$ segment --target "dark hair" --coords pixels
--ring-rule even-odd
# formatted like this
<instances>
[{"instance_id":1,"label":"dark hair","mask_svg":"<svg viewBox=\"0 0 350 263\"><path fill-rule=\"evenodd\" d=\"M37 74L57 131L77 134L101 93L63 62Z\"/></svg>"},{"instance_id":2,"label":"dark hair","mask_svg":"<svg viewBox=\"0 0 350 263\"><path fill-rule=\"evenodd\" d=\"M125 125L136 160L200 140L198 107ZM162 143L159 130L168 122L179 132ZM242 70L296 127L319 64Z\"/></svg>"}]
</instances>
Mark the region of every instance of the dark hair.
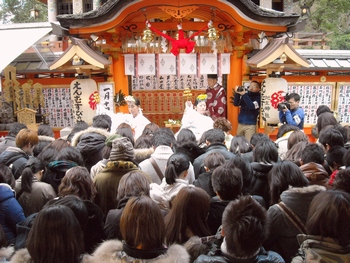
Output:
<instances>
[{"instance_id":1,"label":"dark hair","mask_svg":"<svg viewBox=\"0 0 350 263\"><path fill-rule=\"evenodd\" d=\"M307 234L319 236L322 238L334 238L340 245L344 247L350 244L350 230L349 226L350 216L350 194L342 191L331 190L321 192L314 197L310 205L306 226Z\"/></svg>"},{"instance_id":2,"label":"dark hair","mask_svg":"<svg viewBox=\"0 0 350 263\"><path fill-rule=\"evenodd\" d=\"M147 178L147 174L139 170L135 170L127 173L123 175L119 182L118 188L117 199L118 203L121 199L133 197L144 195L149 196L150 192L150 182Z\"/></svg>"},{"instance_id":3,"label":"dark hair","mask_svg":"<svg viewBox=\"0 0 350 263\"><path fill-rule=\"evenodd\" d=\"M75 162L80 166L84 166L84 160L82 155L78 149L72 146L70 146L63 148L58 154L55 160L67 160Z\"/></svg>"},{"instance_id":4,"label":"dark hair","mask_svg":"<svg viewBox=\"0 0 350 263\"><path fill-rule=\"evenodd\" d=\"M222 222L222 226L225 237L228 252L240 258L246 258L254 256L256 252L261 246L268 235L268 220L266 210L255 200L249 195L247 196L242 196L238 199L230 202L223 213Z\"/></svg>"},{"instance_id":5,"label":"dark hair","mask_svg":"<svg viewBox=\"0 0 350 263\"><path fill-rule=\"evenodd\" d=\"M154 136L152 136L152 145L156 148L161 145L169 146L170 148L175 142L175 138L172 132L169 128L159 128L154 132Z\"/></svg>"},{"instance_id":6,"label":"dark hair","mask_svg":"<svg viewBox=\"0 0 350 263\"><path fill-rule=\"evenodd\" d=\"M270 140L268 141L264 141L264 140L257 143L253 150L253 158L254 162L261 162L267 164L272 164L277 162L278 160L278 152L276 144Z\"/></svg>"},{"instance_id":7,"label":"dark hair","mask_svg":"<svg viewBox=\"0 0 350 263\"><path fill-rule=\"evenodd\" d=\"M101 114L93 117L92 127L102 128L103 129L107 129L107 131L110 131L112 126L112 120L110 116L106 114ZM107 125L103 122L99 122L99 120L103 120L106 121L108 125Z\"/></svg>"},{"instance_id":8,"label":"dark hair","mask_svg":"<svg viewBox=\"0 0 350 263\"><path fill-rule=\"evenodd\" d=\"M212 174L212 183L213 189L222 200L235 200L238 196L242 194L243 182L242 172L238 168L233 168L229 165L223 165L225 166L220 166L216 168Z\"/></svg>"},{"instance_id":9,"label":"dark hair","mask_svg":"<svg viewBox=\"0 0 350 263\"><path fill-rule=\"evenodd\" d=\"M84 130L88 128L89 126L85 121L81 120L82 121L77 121L73 126L73 127L72 131L76 132Z\"/></svg>"},{"instance_id":10,"label":"dark hair","mask_svg":"<svg viewBox=\"0 0 350 263\"><path fill-rule=\"evenodd\" d=\"M297 143L290 149L286 152L286 156L285 160L289 160L295 163L299 166L300 166L300 161L302 154L302 153L305 148L309 143L308 141L301 141Z\"/></svg>"},{"instance_id":11,"label":"dark hair","mask_svg":"<svg viewBox=\"0 0 350 263\"><path fill-rule=\"evenodd\" d=\"M14 188L16 183L15 178L10 168L7 166L3 164L0 164L0 183L4 183L10 185L13 190Z\"/></svg>"},{"instance_id":12,"label":"dark hair","mask_svg":"<svg viewBox=\"0 0 350 263\"><path fill-rule=\"evenodd\" d=\"M284 124L278 128L277 137L276 135L277 139L282 137L282 136L288 132L293 131L298 131L300 130L297 126L288 124Z\"/></svg>"},{"instance_id":13,"label":"dark hair","mask_svg":"<svg viewBox=\"0 0 350 263\"><path fill-rule=\"evenodd\" d=\"M185 171L189 169L190 162L188 156L182 153L175 153L171 155L167 161L167 166L165 170L165 179L167 183L168 184L172 184L176 183L176 179Z\"/></svg>"},{"instance_id":14,"label":"dark hair","mask_svg":"<svg viewBox=\"0 0 350 263\"><path fill-rule=\"evenodd\" d=\"M129 139L132 144L133 148L135 144L135 142L134 135L132 130L130 126L129 128L126 127L122 128L117 128L115 133L121 135L123 137L125 137Z\"/></svg>"},{"instance_id":15,"label":"dark hair","mask_svg":"<svg viewBox=\"0 0 350 263\"><path fill-rule=\"evenodd\" d=\"M334 169L339 169L339 167L343 166L343 157L346 153L346 149L344 147L340 146L334 146L329 149L326 154L326 160L329 166Z\"/></svg>"},{"instance_id":16,"label":"dark hair","mask_svg":"<svg viewBox=\"0 0 350 263\"><path fill-rule=\"evenodd\" d=\"M286 101L290 101L288 100L293 99L297 102L299 102L301 98L299 94L295 93L290 93L289 95L288 93L285 97Z\"/></svg>"},{"instance_id":17,"label":"dark hair","mask_svg":"<svg viewBox=\"0 0 350 263\"><path fill-rule=\"evenodd\" d=\"M250 188L251 180L253 176L253 170L249 162L241 156L240 155L236 155L235 157L230 159L226 161L225 165L232 166L230 167L236 168L240 170L242 174L243 184L243 188L242 190L243 194L246 194L250 192Z\"/></svg>"},{"instance_id":18,"label":"dark hair","mask_svg":"<svg viewBox=\"0 0 350 263\"><path fill-rule=\"evenodd\" d=\"M141 246L141 249L156 249L163 248L163 244L165 237L165 232L164 219L160 209L158 206L150 197L142 195L138 197L133 197L129 199L123 211L120 222L120 228L123 239L126 243L128 245L135 248Z\"/></svg>"},{"instance_id":19,"label":"dark hair","mask_svg":"<svg viewBox=\"0 0 350 263\"><path fill-rule=\"evenodd\" d=\"M253 134L251 138L250 143L254 148L255 146L258 142L263 140L270 141L272 140L265 134L263 133L257 133Z\"/></svg>"},{"instance_id":20,"label":"dark hair","mask_svg":"<svg viewBox=\"0 0 350 263\"><path fill-rule=\"evenodd\" d=\"M343 160L343 165L346 167L350 167L350 148L349 148L344 155Z\"/></svg>"},{"instance_id":21,"label":"dark hair","mask_svg":"<svg viewBox=\"0 0 350 263\"><path fill-rule=\"evenodd\" d=\"M38 132L28 129L23 129L19 131L16 137L16 145L18 148L22 148L30 143L30 144L34 146L34 145L38 144L39 140L37 133Z\"/></svg>"},{"instance_id":22,"label":"dark hair","mask_svg":"<svg viewBox=\"0 0 350 263\"><path fill-rule=\"evenodd\" d=\"M190 237L187 231L191 231L193 235L201 237L210 236L210 231L206 221L207 216L209 212L210 202L210 197L203 189L192 186L185 186L177 194L172 203L172 207L169 213L165 216L166 236L166 242L168 245L173 243L184 244Z\"/></svg>"},{"instance_id":23,"label":"dark hair","mask_svg":"<svg viewBox=\"0 0 350 263\"><path fill-rule=\"evenodd\" d=\"M327 105L321 105L317 107L316 113L317 117L321 114L327 112L333 113Z\"/></svg>"},{"instance_id":24,"label":"dark hair","mask_svg":"<svg viewBox=\"0 0 350 263\"><path fill-rule=\"evenodd\" d=\"M211 171L224 164L226 160L222 153L218 152L211 152L205 156L203 163L205 167Z\"/></svg>"},{"instance_id":25,"label":"dark hair","mask_svg":"<svg viewBox=\"0 0 350 263\"><path fill-rule=\"evenodd\" d=\"M203 145L207 145L206 144L207 137L210 131L211 130L208 130L204 132L203 133L200 138L198 142L198 144L201 148Z\"/></svg>"},{"instance_id":26,"label":"dark hair","mask_svg":"<svg viewBox=\"0 0 350 263\"><path fill-rule=\"evenodd\" d=\"M56 139L43 148L43 149L37 157L43 161L45 167L47 167L50 162L54 160L62 149L69 146L68 142L62 139Z\"/></svg>"},{"instance_id":27,"label":"dark hair","mask_svg":"<svg viewBox=\"0 0 350 263\"><path fill-rule=\"evenodd\" d=\"M22 170L21 188L26 192L31 193L34 174L44 170L45 168L44 164L43 163L40 159L35 157L31 157L27 162L27 163L23 171Z\"/></svg>"},{"instance_id":28,"label":"dark hair","mask_svg":"<svg viewBox=\"0 0 350 263\"><path fill-rule=\"evenodd\" d=\"M206 138L207 141L212 144L213 143L224 143L225 139L225 135L223 131L224 130L218 129L211 129L207 131Z\"/></svg>"},{"instance_id":29,"label":"dark hair","mask_svg":"<svg viewBox=\"0 0 350 263\"><path fill-rule=\"evenodd\" d=\"M43 209L39 212L29 233L28 239L26 243L26 246L32 259L36 263L63 263L61 262L70 263L80 263L80 255L84 252L83 233L78 221L70 208L60 205L56 206L50 206Z\"/></svg>"},{"instance_id":30,"label":"dark hair","mask_svg":"<svg viewBox=\"0 0 350 263\"><path fill-rule=\"evenodd\" d=\"M105 159L109 159L111 150L112 150L112 147L110 147L106 145L105 145L102 150L102 158Z\"/></svg>"},{"instance_id":31,"label":"dark hair","mask_svg":"<svg viewBox=\"0 0 350 263\"><path fill-rule=\"evenodd\" d=\"M189 128L185 128L180 130L177 136L177 143L179 146L185 144L183 143L192 142L196 142L196 137L192 131L193 130L187 129Z\"/></svg>"},{"instance_id":32,"label":"dark hair","mask_svg":"<svg viewBox=\"0 0 350 263\"><path fill-rule=\"evenodd\" d=\"M319 135L319 143L321 143L327 150L327 144L331 149L331 147L338 146L344 146L344 138L340 132L340 131L334 128L329 128L331 129L323 130Z\"/></svg>"},{"instance_id":33,"label":"dark hair","mask_svg":"<svg viewBox=\"0 0 350 263\"><path fill-rule=\"evenodd\" d=\"M291 133L288 139L287 144L287 149L289 150L296 144L301 141L307 141L309 140L307 135L301 130L295 130L295 131ZM295 125L294 127L296 127Z\"/></svg>"},{"instance_id":34,"label":"dark hair","mask_svg":"<svg viewBox=\"0 0 350 263\"><path fill-rule=\"evenodd\" d=\"M333 128L338 131L340 132L343 137L344 145L347 142L348 138L347 132L347 128L343 126L339 123L338 123L334 125Z\"/></svg>"},{"instance_id":35,"label":"dark hair","mask_svg":"<svg viewBox=\"0 0 350 263\"><path fill-rule=\"evenodd\" d=\"M329 112L325 112L318 116L317 122L316 125L318 133L319 135L321 132L326 126L331 125L333 126L334 125L338 123L338 122L334 116L333 113Z\"/></svg>"},{"instance_id":36,"label":"dark hair","mask_svg":"<svg viewBox=\"0 0 350 263\"><path fill-rule=\"evenodd\" d=\"M8 247L7 246L7 241L5 233L1 224L0 225L0 248Z\"/></svg>"},{"instance_id":37,"label":"dark hair","mask_svg":"<svg viewBox=\"0 0 350 263\"><path fill-rule=\"evenodd\" d=\"M271 201L271 205L278 203L280 200L280 196L284 190L288 190L289 186L296 187L304 187L309 185L309 182L299 167L294 163L286 160L275 164L268 174L268 180L269 184Z\"/></svg>"},{"instance_id":38,"label":"dark hair","mask_svg":"<svg viewBox=\"0 0 350 263\"><path fill-rule=\"evenodd\" d=\"M241 135L237 135L232 138L230 147L229 151L235 154L246 153L252 151L253 147L250 144L246 137Z\"/></svg>"},{"instance_id":39,"label":"dark hair","mask_svg":"<svg viewBox=\"0 0 350 263\"><path fill-rule=\"evenodd\" d=\"M148 123L145 127L142 133L142 135L148 135L153 136L154 132L159 129L159 127L156 123L150 122L152 123Z\"/></svg>"},{"instance_id":40,"label":"dark hair","mask_svg":"<svg viewBox=\"0 0 350 263\"><path fill-rule=\"evenodd\" d=\"M342 169L338 171L332 185L332 189L344 191L350 194L350 168L345 168L347 169Z\"/></svg>"},{"instance_id":41,"label":"dark hair","mask_svg":"<svg viewBox=\"0 0 350 263\"><path fill-rule=\"evenodd\" d=\"M46 124L40 124L38 128L37 134L40 135L52 137L54 137L54 133L51 126L50 126Z\"/></svg>"},{"instance_id":42,"label":"dark hair","mask_svg":"<svg viewBox=\"0 0 350 263\"><path fill-rule=\"evenodd\" d=\"M144 149L151 148L152 146L152 137L147 135L143 135L139 136L136 140L134 148L137 149Z\"/></svg>"},{"instance_id":43,"label":"dark hair","mask_svg":"<svg viewBox=\"0 0 350 263\"><path fill-rule=\"evenodd\" d=\"M249 83L251 84L252 83L256 83L260 89L261 86L260 83L257 81L254 80Z\"/></svg>"},{"instance_id":44,"label":"dark hair","mask_svg":"<svg viewBox=\"0 0 350 263\"><path fill-rule=\"evenodd\" d=\"M120 123L117 128L118 129L126 128L130 128L131 130L131 128L130 124L123 122L124 123Z\"/></svg>"},{"instance_id":45,"label":"dark hair","mask_svg":"<svg viewBox=\"0 0 350 263\"><path fill-rule=\"evenodd\" d=\"M213 128L216 129L220 129L224 131L225 132L229 132L232 128L232 123L231 125L230 121L223 117L220 117L216 119L213 125Z\"/></svg>"},{"instance_id":46,"label":"dark hair","mask_svg":"<svg viewBox=\"0 0 350 263\"><path fill-rule=\"evenodd\" d=\"M10 129L9 130L8 135L12 137L16 137L20 130L25 129L27 129L27 126L26 125L21 123L16 122L12 124Z\"/></svg>"},{"instance_id":47,"label":"dark hair","mask_svg":"<svg viewBox=\"0 0 350 263\"><path fill-rule=\"evenodd\" d=\"M303 164L305 164L313 162L319 164L323 164L325 159L324 155L325 155L324 149L319 145L316 143L311 143L307 145L306 146L303 151L301 157Z\"/></svg>"},{"instance_id":48,"label":"dark hair","mask_svg":"<svg viewBox=\"0 0 350 263\"><path fill-rule=\"evenodd\" d=\"M66 171L66 173L61 182L58 189L58 196L62 196L73 195L77 196L82 199L85 200L93 201L94 197L96 193L96 190L89 172L85 167L80 166L76 166Z\"/></svg>"}]
</instances>

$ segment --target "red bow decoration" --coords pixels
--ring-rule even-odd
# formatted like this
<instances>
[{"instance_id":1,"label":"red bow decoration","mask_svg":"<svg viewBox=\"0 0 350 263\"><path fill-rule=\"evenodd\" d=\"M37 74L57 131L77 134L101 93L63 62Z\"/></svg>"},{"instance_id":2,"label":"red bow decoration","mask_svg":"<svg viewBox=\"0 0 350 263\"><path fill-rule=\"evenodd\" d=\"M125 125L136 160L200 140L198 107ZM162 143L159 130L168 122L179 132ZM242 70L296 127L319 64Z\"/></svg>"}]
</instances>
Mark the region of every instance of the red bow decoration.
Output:
<instances>
[{"instance_id":1,"label":"red bow decoration","mask_svg":"<svg viewBox=\"0 0 350 263\"><path fill-rule=\"evenodd\" d=\"M204 30L208 29L208 25L207 25L195 33L193 33L190 37L186 38L184 38L184 33L181 24L178 24L178 38L180 39L175 39L152 27L149 21L146 21L146 25L150 30L159 35L160 35L170 41L172 45L171 53L176 56L179 54L179 50L181 49L185 49L185 52L188 53L192 52L196 43L195 41L191 41L191 39L198 35ZM208 24L212 23L211 20Z\"/></svg>"}]
</instances>

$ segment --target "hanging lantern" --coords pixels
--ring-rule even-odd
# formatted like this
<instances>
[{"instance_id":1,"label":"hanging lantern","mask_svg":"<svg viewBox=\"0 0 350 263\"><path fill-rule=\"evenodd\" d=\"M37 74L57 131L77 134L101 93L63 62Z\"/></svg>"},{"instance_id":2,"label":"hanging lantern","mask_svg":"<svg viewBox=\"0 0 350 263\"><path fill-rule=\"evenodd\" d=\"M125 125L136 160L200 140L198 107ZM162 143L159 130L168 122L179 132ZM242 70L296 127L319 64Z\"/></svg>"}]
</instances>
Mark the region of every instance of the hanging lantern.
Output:
<instances>
[{"instance_id":1,"label":"hanging lantern","mask_svg":"<svg viewBox=\"0 0 350 263\"><path fill-rule=\"evenodd\" d=\"M149 43L153 41L153 37L152 32L148 27L147 25L146 28L143 32L142 41L146 43Z\"/></svg>"},{"instance_id":2,"label":"hanging lantern","mask_svg":"<svg viewBox=\"0 0 350 263\"><path fill-rule=\"evenodd\" d=\"M208 40L211 41L215 41L219 39L220 35L220 34L216 29L215 27L211 26L208 30L207 36L208 34Z\"/></svg>"}]
</instances>

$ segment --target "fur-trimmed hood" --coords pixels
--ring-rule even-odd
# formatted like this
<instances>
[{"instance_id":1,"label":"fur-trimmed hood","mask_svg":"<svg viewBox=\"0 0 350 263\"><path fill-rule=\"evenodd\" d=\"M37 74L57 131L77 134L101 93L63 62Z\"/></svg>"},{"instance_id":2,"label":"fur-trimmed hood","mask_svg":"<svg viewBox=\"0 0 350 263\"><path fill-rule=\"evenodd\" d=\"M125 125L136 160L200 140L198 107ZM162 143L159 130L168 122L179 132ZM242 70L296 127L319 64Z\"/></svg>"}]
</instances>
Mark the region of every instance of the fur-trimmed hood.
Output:
<instances>
[{"instance_id":1,"label":"fur-trimmed hood","mask_svg":"<svg viewBox=\"0 0 350 263\"><path fill-rule=\"evenodd\" d=\"M134 149L134 161L137 163L139 163L149 158L150 158L151 154L155 153L153 147L150 148Z\"/></svg>"},{"instance_id":2,"label":"fur-trimmed hood","mask_svg":"<svg viewBox=\"0 0 350 263\"><path fill-rule=\"evenodd\" d=\"M8 260L9 260L14 252L14 247L12 246L8 246L10 247L4 247L0 248L0 258L3 257L4 257Z\"/></svg>"},{"instance_id":3,"label":"fur-trimmed hood","mask_svg":"<svg viewBox=\"0 0 350 263\"><path fill-rule=\"evenodd\" d=\"M294 193L302 193L300 194L307 193L311 193L325 191L326 189L326 187L318 185L308 185L310 186L302 187L291 187L285 192Z\"/></svg>"},{"instance_id":4,"label":"fur-trimmed hood","mask_svg":"<svg viewBox=\"0 0 350 263\"><path fill-rule=\"evenodd\" d=\"M17 250L11 259L10 263L30 263L31 261L31 257L28 250L25 248L23 249Z\"/></svg>"},{"instance_id":5,"label":"fur-trimmed hood","mask_svg":"<svg viewBox=\"0 0 350 263\"><path fill-rule=\"evenodd\" d=\"M92 133L96 133L106 137L110 136L110 132L104 129L94 127L90 127L82 131L76 133L73 137L71 141L71 145L75 147L78 143L83 135L85 134Z\"/></svg>"},{"instance_id":6,"label":"fur-trimmed hood","mask_svg":"<svg viewBox=\"0 0 350 263\"><path fill-rule=\"evenodd\" d=\"M123 250L123 245L121 241L117 240L109 240L104 242L96 249L92 255L84 255L82 263L93 263L97 262L110 263L135 262L135 260L126 254ZM186 263L191 261L189 255L184 247L180 245L174 244L169 247L166 253L153 259L139 261L145 263L149 262L154 263L176 263L174 262L182 263Z\"/></svg>"},{"instance_id":7,"label":"fur-trimmed hood","mask_svg":"<svg viewBox=\"0 0 350 263\"><path fill-rule=\"evenodd\" d=\"M44 135L39 135L38 137L39 139L39 143L40 141L47 142L51 142L55 140L55 138L53 137L48 136Z\"/></svg>"}]
</instances>

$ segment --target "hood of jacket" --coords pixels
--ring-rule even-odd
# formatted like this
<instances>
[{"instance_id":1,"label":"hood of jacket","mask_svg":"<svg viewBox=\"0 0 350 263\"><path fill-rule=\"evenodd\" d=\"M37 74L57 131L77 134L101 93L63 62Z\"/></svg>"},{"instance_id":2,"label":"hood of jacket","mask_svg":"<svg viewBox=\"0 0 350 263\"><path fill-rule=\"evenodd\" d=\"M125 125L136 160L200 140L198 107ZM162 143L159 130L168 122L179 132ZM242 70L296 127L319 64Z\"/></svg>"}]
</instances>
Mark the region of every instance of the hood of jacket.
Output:
<instances>
[{"instance_id":1,"label":"hood of jacket","mask_svg":"<svg viewBox=\"0 0 350 263\"><path fill-rule=\"evenodd\" d=\"M77 146L80 141L84 138L85 140L92 139L89 135L90 134L92 134L101 135L97 137L101 138L104 137L104 141L110 134L108 131L100 128L92 127L90 127L82 131L76 133L73 137L71 141L71 145L73 146Z\"/></svg>"},{"instance_id":2,"label":"hood of jacket","mask_svg":"<svg viewBox=\"0 0 350 263\"><path fill-rule=\"evenodd\" d=\"M155 153L154 152L154 150L151 146L150 148L134 149L134 160L138 163L142 162L142 161L147 159L150 158L151 154Z\"/></svg>"},{"instance_id":3,"label":"hood of jacket","mask_svg":"<svg viewBox=\"0 0 350 263\"><path fill-rule=\"evenodd\" d=\"M3 257L7 259L8 260L9 260L14 252L14 247L12 246L8 246L10 247L4 247L0 248L0 258Z\"/></svg>"},{"instance_id":4,"label":"hood of jacket","mask_svg":"<svg viewBox=\"0 0 350 263\"><path fill-rule=\"evenodd\" d=\"M22 157L26 159L30 159L29 158L28 154L21 149L17 147L13 147L9 146L5 151L1 153L0 158L0 163L4 164L8 166L9 165L18 159Z\"/></svg>"},{"instance_id":5,"label":"hood of jacket","mask_svg":"<svg viewBox=\"0 0 350 263\"><path fill-rule=\"evenodd\" d=\"M39 142L51 142L55 140L55 138L53 137L48 136L44 135L39 135L38 138L39 138Z\"/></svg>"},{"instance_id":6,"label":"hood of jacket","mask_svg":"<svg viewBox=\"0 0 350 263\"><path fill-rule=\"evenodd\" d=\"M3 183L1 183L0 186L0 202L2 202L8 199L13 198L15 197L15 193L13 189L7 184Z\"/></svg>"},{"instance_id":7,"label":"hood of jacket","mask_svg":"<svg viewBox=\"0 0 350 263\"><path fill-rule=\"evenodd\" d=\"M17 250L16 252L11 259L11 263L31 263L31 257L27 249L25 248L23 249Z\"/></svg>"},{"instance_id":8,"label":"hood of jacket","mask_svg":"<svg viewBox=\"0 0 350 263\"><path fill-rule=\"evenodd\" d=\"M310 182L310 184L315 184L322 185L326 186L327 183L329 178L329 175L323 166L320 164L312 162L300 166L300 168L304 174Z\"/></svg>"},{"instance_id":9,"label":"hood of jacket","mask_svg":"<svg viewBox=\"0 0 350 263\"><path fill-rule=\"evenodd\" d=\"M133 258L126 254L123 250L123 243L118 240L109 240L104 242L94 251L92 255L85 255L83 258L83 263L89 263L98 262L111 263L132 262L136 262L140 261L134 258ZM166 253L161 255L156 258L151 259L147 260L147 258L141 261L145 263L147 262L158 263L181 262L185 262L183 263L189 262L190 258L185 248L179 245L176 244L169 246Z\"/></svg>"}]
</instances>

